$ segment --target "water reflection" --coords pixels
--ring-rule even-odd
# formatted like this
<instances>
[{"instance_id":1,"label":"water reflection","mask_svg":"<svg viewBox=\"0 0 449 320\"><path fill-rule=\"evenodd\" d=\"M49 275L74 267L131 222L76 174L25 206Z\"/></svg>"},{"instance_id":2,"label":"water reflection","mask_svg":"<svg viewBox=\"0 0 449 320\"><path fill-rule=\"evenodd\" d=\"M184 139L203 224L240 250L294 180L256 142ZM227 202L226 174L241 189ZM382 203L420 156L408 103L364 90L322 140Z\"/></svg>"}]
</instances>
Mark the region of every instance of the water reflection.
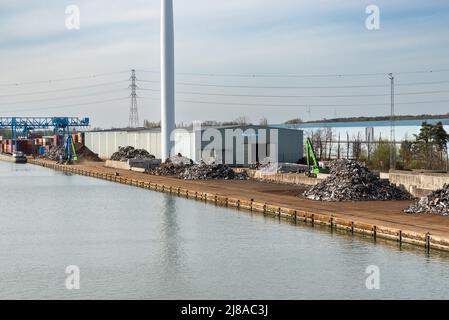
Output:
<instances>
[{"instance_id":1,"label":"water reflection","mask_svg":"<svg viewBox=\"0 0 449 320\"><path fill-rule=\"evenodd\" d=\"M161 220L160 235L161 243L160 252L161 262L163 267L169 270L177 271L177 270L182 264L182 250L180 234L179 235L180 230L177 219L177 210L175 198L169 195L164 195L162 202L161 214L162 218Z\"/></svg>"},{"instance_id":2,"label":"water reflection","mask_svg":"<svg viewBox=\"0 0 449 320\"><path fill-rule=\"evenodd\" d=\"M0 202L0 298L70 298L74 297L112 299L293 299L313 298L318 299L449 298L449 259L447 254L432 251L428 257L422 248L404 245L401 252L396 242L387 242L380 239L374 244L371 237L361 237L338 231L331 234L328 227L297 225L281 222L276 218L223 208L146 190L81 176L66 176L61 173L34 166L14 166L0 163L0 189L6 201ZM81 289L77 294L64 289L65 269L68 263L81 265L82 279ZM368 265L379 266L381 274L381 291L367 290L365 285L366 275L365 271ZM76 204L67 210L67 203Z\"/></svg>"}]
</instances>

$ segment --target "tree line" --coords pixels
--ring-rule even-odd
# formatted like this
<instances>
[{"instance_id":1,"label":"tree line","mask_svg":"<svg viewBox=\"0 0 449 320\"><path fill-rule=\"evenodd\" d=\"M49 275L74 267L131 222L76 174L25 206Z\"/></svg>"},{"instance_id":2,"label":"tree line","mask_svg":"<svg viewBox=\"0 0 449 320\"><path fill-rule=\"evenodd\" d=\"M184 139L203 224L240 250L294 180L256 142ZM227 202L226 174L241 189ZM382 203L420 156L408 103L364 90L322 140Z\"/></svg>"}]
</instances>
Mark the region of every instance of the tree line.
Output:
<instances>
[{"instance_id":1,"label":"tree line","mask_svg":"<svg viewBox=\"0 0 449 320\"><path fill-rule=\"evenodd\" d=\"M449 135L445 130L441 121L434 125L423 121L419 133L413 135L412 139L406 139L399 144L391 142L380 137L376 140L372 139L363 139L360 133L354 136L350 137L348 133L342 137L339 133L337 137L332 128L326 128L315 130L310 134L313 145L318 158L323 161L343 158L352 159L364 162L372 169L383 171L387 171L393 167L406 170L416 169L439 170L448 170L448 151ZM392 165L389 161L394 158L396 162ZM394 153L394 157L391 157L391 153Z\"/></svg>"}]
</instances>

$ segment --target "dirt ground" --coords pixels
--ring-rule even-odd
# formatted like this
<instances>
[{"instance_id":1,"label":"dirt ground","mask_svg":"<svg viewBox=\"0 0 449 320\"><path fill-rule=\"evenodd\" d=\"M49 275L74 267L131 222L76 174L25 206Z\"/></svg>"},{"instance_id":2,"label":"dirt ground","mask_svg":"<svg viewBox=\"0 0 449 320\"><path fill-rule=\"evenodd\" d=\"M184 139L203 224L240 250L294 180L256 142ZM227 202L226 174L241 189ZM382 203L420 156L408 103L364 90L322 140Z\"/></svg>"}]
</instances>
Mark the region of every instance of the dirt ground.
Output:
<instances>
[{"instance_id":1,"label":"dirt ground","mask_svg":"<svg viewBox=\"0 0 449 320\"><path fill-rule=\"evenodd\" d=\"M422 233L430 232L431 235L449 237L449 217L433 215L411 215L403 213L402 210L409 205L412 201L372 201L350 202L323 202L306 199L296 196L302 193L307 187L303 186L271 183L252 180L224 180L190 181L169 177L156 176L132 171L109 168L105 167L103 162L91 162L85 161L74 165L85 170L95 170L100 172L113 174L117 172L123 177L143 180L175 187L187 188L194 191L218 194L219 195L262 202L278 206L289 207L297 210L308 211L323 214L332 214L336 217L360 222Z\"/></svg>"}]
</instances>

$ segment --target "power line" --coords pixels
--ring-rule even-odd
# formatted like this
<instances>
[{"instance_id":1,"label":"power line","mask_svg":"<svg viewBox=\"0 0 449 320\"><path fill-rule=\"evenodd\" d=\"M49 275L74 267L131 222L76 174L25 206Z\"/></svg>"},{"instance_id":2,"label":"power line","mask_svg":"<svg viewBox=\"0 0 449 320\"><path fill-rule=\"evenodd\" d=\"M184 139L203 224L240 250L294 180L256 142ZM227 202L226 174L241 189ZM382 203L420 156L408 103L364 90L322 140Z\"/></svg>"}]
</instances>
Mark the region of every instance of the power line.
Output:
<instances>
[{"instance_id":1,"label":"power line","mask_svg":"<svg viewBox=\"0 0 449 320\"><path fill-rule=\"evenodd\" d=\"M388 106L390 102L380 103L368 103L346 104L276 104L254 103L235 103L231 102L211 101L187 100L180 99L176 102L192 103L199 104L219 105L234 106L249 106L272 107L338 107L371 106ZM441 100L421 101L407 102L399 103L395 103L395 105L407 105L418 104L441 103L448 103L449 99L447 100ZM148 97L140 97L140 98L158 101L158 98Z\"/></svg>"},{"instance_id":2,"label":"power line","mask_svg":"<svg viewBox=\"0 0 449 320\"><path fill-rule=\"evenodd\" d=\"M215 93L198 92L184 91L177 91L177 93L183 94L187 94L207 96L237 97L267 98L346 98L369 97L380 97L391 96L388 93L384 94L363 94L341 95L265 95L243 94L237 94ZM421 95L425 94L429 94L448 93L449 90L438 90L434 91L421 91L415 92L397 93L396 96ZM139 89L141 90L155 92L160 92L160 89Z\"/></svg>"},{"instance_id":3,"label":"power line","mask_svg":"<svg viewBox=\"0 0 449 320\"><path fill-rule=\"evenodd\" d=\"M68 81L78 80L91 79L108 76L126 73L130 71L128 70L124 71L120 71L107 73L98 74L94 74L90 75L73 77L61 78L45 80L41 80L25 82L7 83L0 83L0 86L9 86L7 87L15 86L30 85L35 84L54 83Z\"/></svg>"},{"instance_id":4,"label":"power line","mask_svg":"<svg viewBox=\"0 0 449 320\"><path fill-rule=\"evenodd\" d=\"M388 88L391 86L387 84L356 85L326 86L268 86L246 85L234 85L214 84L210 84L187 82L176 82L177 85L193 86L202 87L231 88L254 89L329 89L364 88ZM431 85L436 84L445 84L449 83L449 80L444 80L442 81L416 82L400 83L396 85L397 87L404 86ZM139 82L160 84L160 81L143 80L138 80Z\"/></svg>"},{"instance_id":5,"label":"power line","mask_svg":"<svg viewBox=\"0 0 449 320\"><path fill-rule=\"evenodd\" d=\"M271 104L249 103L227 103L212 101L206 101L184 100L177 100L177 102L200 104L235 106L247 106L270 107L332 107L373 106L388 106L390 102L386 102L383 104L375 104L377 103L363 104ZM2 113L21 112L45 110L50 110L66 108L79 107L105 103L110 102L122 101L130 99L129 97L122 98L117 98L79 103L68 104L41 108L41 107L34 108L20 109L1 110ZM427 104L430 103L449 103L449 100L433 100L431 101L419 101L411 102L395 103L395 105ZM159 101L161 99L149 97L139 97L143 99L155 100Z\"/></svg>"},{"instance_id":6,"label":"power line","mask_svg":"<svg viewBox=\"0 0 449 320\"><path fill-rule=\"evenodd\" d=\"M390 72L363 73L343 74L338 73L334 74L232 74L210 73L180 73L179 71L178 75L200 76L205 77L220 77L261 78L326 78L335 77L339 78L346 77L359 77L382 76L387 76ZM449 72L449 69L433 69L429 70L406 71L394 72L395 75L418 74ZM146 70L142 69L138 72L151 73L159 73L159 71L151 70Z\"/></svg>"},{"instance_id":7,"label":"power line","mask_svg":"<svg viewBox=\"0 0 449 320\"><path fill-rule=\"evenodd\" d=\"M6 105L17 104L29 103L42 102L61 100L72 98L80 98L99 95L107 94L112 93L117 93L118 90L108 90L106 91L102 91L89 94L80 95L76 95L60 97L50 98L40 99L30 100L14 101L4 102L0 103L0 106ZM121 89L124 90L126 89Z\"/></svg>"},{"instance_id":8,"label":"power line","mask_svg":"<svg viewBox=\"0 0 449 320\"><path fill-rule=\"evenodd\" d=\"M395 82L395 87L406 86L426 85L441 84L445 84L449 83L449 80L444 80L440 81L436 81L420 82L400 83L396 84ZM387 87L389 87L388 84Z\"/></svg>"},{"instance_id":9,"label":"power line","mask_svg":"<svg viewBox=\"0 0 449 320\"><path fill-rule=\"evenodd\" d=\"M70 104L55 106L39 108L18 109L4 110L0 111L4 113L17 112L38 111L43 110L49 110L67 108L77 107L84 106L88 106L92 105L118 101L127 100L130 98L128 97L124 98L117 98L105 100L100 100L82 103Z\"/></svg>"},{"instance_id":10,"label":"power line","mask_svg":"<svg viewBox=\"0 0 449 320\"><path fill-rule=\"evenodd\" d=\"M108 86L114 84L120 84L126 82L126 80L122 80L120 81L110 82L97 84L93 85L83 86L73 87L58 89L42 91L37 91L21 93L9 94L4 95L0 95L0 98L9 97L20 96L37 95L42 94L53 93L79 90L80 89L86 89L90 88Z\"/></svg>"},{"instance_id":11,"label":"power line","mask_svg":"<svg viewBox=\"0 0 449 320\"><path fill-rule=\"evenodd\" d=\"M192 75L208 77L223 77L258 78L322 78L335 77L339 78L344 77L358 77L381 76L388 75L388 72L379 72L375 73L334 74L231 74L209 73L176 73L180 75ZM7 83L0 83L0 86L17 86L37 84L54 83L68 81L88 79L95 79L95 78L128 73L130 70L121 70L123 71L118 71L106 73L101 73L82 76L59 78L43 80L19 82ZM409 71L395 72L396 75L436 73L449 72L449 69L437 69L433 70L427 70ZM142 70L137 70L146 73L159 73L159 71ZM151 82L155 83L158 81L144 80L139 80L143 82Z\"/></svg>"},{"instance_id":12,"label":"power line","mask_svg":"<svg viewBox=\"0 0 449 320\"><path fill-rule=\"evenodd\" d=\"M181 82L177 82L178 85L194 86L203 87L210 87L231 88L235 88L258 89L332 89L355 88L368 88L375 87L379 88L384 87L389 87L386 85L362 85L340 86L261 86L239 85L225 85L205 84L199 83Z\"/></svg>"},{"instance_id":13,"label":"power line","mask_svg":"<svg viewBox=\"0 0 449 320\"><path fill-rule=\"evenodd\" d=\"M315 78L338 77L360 77L377 76L386 75L386 73L376 73L344 74L305 74L301 75L297 74L283 74L285 75L279 74L231 74L209 73L175 73L178 75L196 76L207 77L221 77L244 78ZM156 73L160 72L144 70L138 70L141 72Z\"/></svg>"}]
</instances>

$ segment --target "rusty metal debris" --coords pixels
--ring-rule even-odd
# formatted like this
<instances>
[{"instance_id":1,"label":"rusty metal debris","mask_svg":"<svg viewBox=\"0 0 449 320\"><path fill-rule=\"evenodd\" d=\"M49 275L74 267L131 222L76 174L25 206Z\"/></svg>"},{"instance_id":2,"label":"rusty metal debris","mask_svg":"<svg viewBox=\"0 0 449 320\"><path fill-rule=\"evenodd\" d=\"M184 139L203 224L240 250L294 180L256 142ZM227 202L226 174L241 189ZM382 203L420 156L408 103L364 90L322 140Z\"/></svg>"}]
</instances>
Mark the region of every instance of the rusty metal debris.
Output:
<instances>
[{"instance_id":1,"label":"rusty metal debris","mask_svg":"<svg viewBox=\"0 0 449 320\"><path fill-rule=\"evenodd\" d=\"M161 164L160 166L151 169L147 172L150 174L158 176L177 176L182 172L184 171L186 167L191 165L176 164L169 162L165 161L167 162Z\"/></svg>"},{"instance_id":2,"label":"rusty metal debris","mask_svg":"<svg viewBox=\"0 0 449 320\"><path fill-rule=\"evenodd\" d=\"M427 213L441 215L445 216L449 215L449 184L445 184L442 188L432 192L428 196L420 198L418 201L404 210L405 213Z\"/></svg>"},{"instance_id":3,"label":"rusty metal debris","mask_svg":"<svg viewBox=\"0 0 449 320\"><path fill-rule=\"evenodd\" d=\"M47 151L43 154L40 156L43 158L54 161L59 161L60 159L65 157L65 148L62 146L53 146Z\"/></svg>"},{"instance_id":4,"label":"rusty metal debris","mask_svg":"<svg viewBox=\"0 0 449 320\"><path fill-rule=\"evenodd\" d=\"M58 161L60 163L65 163L66 153L66 149L62 146L53 146L52 148L44 153L39 157L54 161ZM93 161L102 161L96 153L92 152L89 148L84 145L79 143L75 143L75 147L76 153L78 160Z\"/></svg>"},{"instance_id":5,"label":"rusty metal debris","mask_svg":"<svg viewBox=\"0 0 449 320\"><path fill-rule=\"evenodd\" d=\"M196 164L190 159L179 154L168 159L158 167L149 170L150 174L161 176L174 176L180 179L189 180L202 180L221 179L225 180L238 179L248 179L246 172L242 173L236 173L233 169L226 165L222 164L209 163L201 162Z\"/></svg>"},{"instance_id":6,"label":"rusty metal debris","mask_svg":"<svg viewBox=\"0 0 449 320\"><path fill-rule=\"evenodd\" d=\"M407 191L392 184L389 181L381 179L370 171L366 166L358 162L349 160L336 160L331 165L331 171L329 177L302 194L308 199L324 201L350 201L373 200L400 200L411 199L412 197Z\"/></svg>"},{"instance_id":7,"label":"rusty metal debris","mask_svg":"<svg viewBox=\"0 0 449 320\"><path fill-rule=\"evenodd\" d=\"M199 180L220 179L229 180L236 179L243 180L248 179L248 175L244 172L240 173L236 173L233 169L226 165L222 164L207 164L203 162L197 164L186 167L184 171L177 175L179 178L187 180Z\"/></svg>"},{"instance_id":8,"label":"rusty metal debris","mask_svg":"<svg viewBox=\"0 0 449 320\"><path fill-rule=\"evenodd\" d=\"M130 159L155 159L155 156L151 154L147 151L143 149L135 149L135 148L131 146L126 146L128 147L119 147L118 151L112 154L111 158L109 159L116 161L126 161Z\"/></svg>"}]
</instances>

